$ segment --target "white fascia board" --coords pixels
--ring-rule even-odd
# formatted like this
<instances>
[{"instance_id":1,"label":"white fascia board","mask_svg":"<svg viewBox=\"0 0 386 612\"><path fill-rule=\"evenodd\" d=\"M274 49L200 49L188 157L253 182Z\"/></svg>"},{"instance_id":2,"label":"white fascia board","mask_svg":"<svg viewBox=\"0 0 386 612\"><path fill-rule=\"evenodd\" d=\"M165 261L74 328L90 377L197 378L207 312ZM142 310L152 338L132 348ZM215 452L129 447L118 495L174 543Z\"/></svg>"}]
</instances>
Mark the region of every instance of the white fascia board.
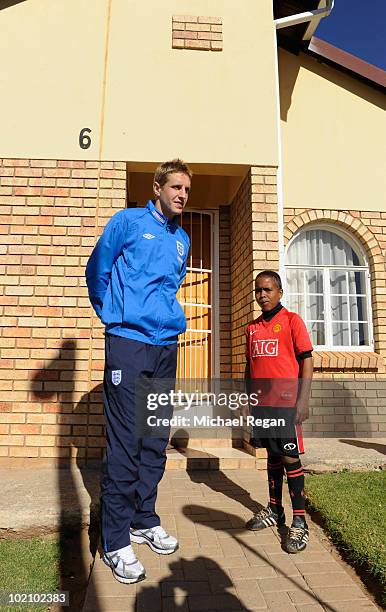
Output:
<instances>
[{"instance_id":1,"label":"white fascia board","mask_svg":"<svg viewBox=\"0 0 386 612\"><path fill-rule=\"evenodd\" d=\"M332 9L334 4L334 0L328 0L328 4L323 7L314 10L301 13L281 18L274 20L274 22L276 29L280 29L302 23L316 21L318 26L321 19L329 15Z\"/></svg>"}]
</instances>

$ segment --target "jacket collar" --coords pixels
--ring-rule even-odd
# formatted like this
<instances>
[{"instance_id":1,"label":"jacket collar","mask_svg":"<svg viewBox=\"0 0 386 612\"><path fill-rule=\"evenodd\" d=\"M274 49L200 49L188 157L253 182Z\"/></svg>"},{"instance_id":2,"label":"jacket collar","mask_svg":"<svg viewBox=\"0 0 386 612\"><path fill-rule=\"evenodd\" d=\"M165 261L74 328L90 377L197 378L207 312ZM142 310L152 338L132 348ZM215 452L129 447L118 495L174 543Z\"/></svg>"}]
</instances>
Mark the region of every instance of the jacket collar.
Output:
<instances>
[{"instance_id":1,"label":"jacket collar","mask_svg":"<svg viewBox=\"0 0 386 612\"><path fill-rule=\"evenodd\" d=\"M156 208L153 201L149 200L146 207L157 222L162 225L166 225L168 224L173 227L177 227L177 223L175 219L175 217L171 220L170 220L161 212Z\"/></svg>"}]
</instances>

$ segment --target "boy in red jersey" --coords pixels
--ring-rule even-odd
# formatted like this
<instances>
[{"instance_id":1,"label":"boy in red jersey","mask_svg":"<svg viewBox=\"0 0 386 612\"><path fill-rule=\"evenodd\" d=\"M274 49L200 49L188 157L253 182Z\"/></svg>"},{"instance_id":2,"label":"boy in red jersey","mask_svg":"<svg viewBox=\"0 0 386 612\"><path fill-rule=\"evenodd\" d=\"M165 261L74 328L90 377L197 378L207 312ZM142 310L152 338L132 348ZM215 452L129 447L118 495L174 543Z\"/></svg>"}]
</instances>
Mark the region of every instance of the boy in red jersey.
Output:
<instances>
[{"instance_id":1,"label":"boy in red jersey","mask_svg":"<svg viewBox=\"0 0 386 612\"><path fill-rule=\"evenodd\" d=\"M272 525L282 525L286 522L282 501L282 487L285 468L293 510L293 520L287 536L286 548L289 553L296 553L305 549L309 538L308 526L305 520L304 474L299 455L304 452L301 428L301 424L309 415L309 394L313 371L312 354L313 348L305 325L300 316L287 310L279 303L283 293L280 276L274 271L267 270L258 274L255 280L255 298L263 313L247 327L246 344L246 370L245 375L249 392L251 388L258 393L259 404L253 411L253 417L270 416L269 423L276 424L272 417L283 416L287 427L280 431L280 427L262 430L263 436L256 439L257 444L267 449L267 468L270 500L268 506L257 513L247 522L246 527L252 530L260 530Z\"/></svg>"}]
</instances>

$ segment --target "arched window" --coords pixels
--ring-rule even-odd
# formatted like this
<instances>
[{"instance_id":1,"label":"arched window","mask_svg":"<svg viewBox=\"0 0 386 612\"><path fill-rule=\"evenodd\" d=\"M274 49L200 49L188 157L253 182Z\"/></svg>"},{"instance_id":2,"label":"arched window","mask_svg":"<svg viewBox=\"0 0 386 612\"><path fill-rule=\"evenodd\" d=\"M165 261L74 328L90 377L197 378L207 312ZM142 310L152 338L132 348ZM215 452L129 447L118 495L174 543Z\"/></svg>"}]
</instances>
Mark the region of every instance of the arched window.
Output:
<instances>
[{"instance_id":1,"label":"arched window","mask_svg":"<svg viewBox=\"0 0 386 612\"><path fill-rule=\"evenodd\" d=\"M328 350L372 350L372 333L368 266L360 245L349 235L329 226L312 226L307 229L301 230L296 234L287 247L286 262L286 292L284 297L287 308L300 314L306 323L314 346Z\"/></svg>"}]
</instances>

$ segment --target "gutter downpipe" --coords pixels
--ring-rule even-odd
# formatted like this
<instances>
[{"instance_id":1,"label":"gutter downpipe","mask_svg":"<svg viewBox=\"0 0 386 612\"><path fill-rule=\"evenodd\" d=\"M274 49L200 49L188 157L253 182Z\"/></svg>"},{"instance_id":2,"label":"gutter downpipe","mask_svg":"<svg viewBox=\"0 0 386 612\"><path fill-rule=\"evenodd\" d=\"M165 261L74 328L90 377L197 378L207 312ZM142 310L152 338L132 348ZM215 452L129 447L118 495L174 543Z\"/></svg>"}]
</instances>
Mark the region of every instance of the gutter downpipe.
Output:
<instances>
[{"instance_id":1,"label":"gutter downpipe","mask_svg":"<svg viewBox=\"0 0 386 612\"><path fill-rule=\"evenodd\" d=\"M277 188L278 208L278 240L279 262L279 273L282 279L284 290L286 287L286 282L284 262L284 211L283 198L282 147L280 96L278 55L278 47L276 30L306 22L317 21L316 26L322 18L329 16L334 6L334 0L327 0L325 7L274 20L275 27L273 31L274 41L275 69L275 80L276 102L277 122L278 156Z\"/></svg>"}]
</instances>

